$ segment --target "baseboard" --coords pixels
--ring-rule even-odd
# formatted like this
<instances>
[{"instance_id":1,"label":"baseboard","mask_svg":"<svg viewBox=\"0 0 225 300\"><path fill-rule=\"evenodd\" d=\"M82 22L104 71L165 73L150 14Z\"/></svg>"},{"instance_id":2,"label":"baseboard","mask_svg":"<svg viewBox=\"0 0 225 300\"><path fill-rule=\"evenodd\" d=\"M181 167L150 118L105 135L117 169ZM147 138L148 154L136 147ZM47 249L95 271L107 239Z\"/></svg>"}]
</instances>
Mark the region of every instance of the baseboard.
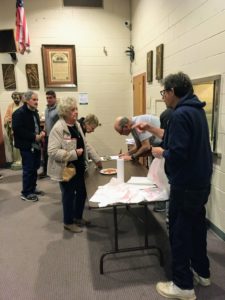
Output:
<instances>
[{"instance_id":1,"label":"baseboard","mask_svg":"<svg viewBox=\"0 0 225 300\"><path fill-rule=\"evenodd\" d=\"M210 229L213 229L211 230L217 234L215 235L218 235L221 239L225 241L225 233L221 230L209 220L207 218L207 222Z\"/></svg>"}]
</instances>

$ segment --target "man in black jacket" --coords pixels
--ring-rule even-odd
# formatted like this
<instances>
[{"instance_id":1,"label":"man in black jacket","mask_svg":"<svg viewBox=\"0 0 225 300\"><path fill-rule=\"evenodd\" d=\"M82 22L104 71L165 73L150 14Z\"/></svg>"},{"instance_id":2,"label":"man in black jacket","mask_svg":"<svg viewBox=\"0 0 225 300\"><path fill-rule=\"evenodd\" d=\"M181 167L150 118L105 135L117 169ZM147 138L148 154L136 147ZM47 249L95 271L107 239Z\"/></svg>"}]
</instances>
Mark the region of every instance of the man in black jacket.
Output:
<instances>
[{"instance_id":1,"label":"man in black jacket","mask_svg":"<svg viewBox=\"0 0 225 300\"><path fill-rule=\"evenodd\" d=\"M163 147L152 147L152 154L157 158L165 157L165 169L171 188L170 192L169 213L169 235L171 247L172 261L172 281L166 282L159 282L156 287L157 291L166 298L170 298L191 300L195 300L196 296L194 291L193 280L197 283L203 286L208 286L211 284L210 277L209 260L207 254L207 239L206 216L205 205L207 202L210 191L210 185L212 173L212 155L209 137L209 131L205 112L203 108L206 102L201 102L194 93L192 83L190 79L186 74L179 72L180 73L168 75L164 80L164 89L160 92L167 106L174 109L170 121L163 137L164 129L158 129L148 124L139 124L139 129L147 130L157 135L164 138Z\"/></svg>"},{"instance_id":2,"label":"man in black jacket","mask_svg":"<svg viewBox=\"0 0 225 300\"><path fill-rule=\"evenodd\" d=\"M21 199L27 201L38 201L38 196L36 196L42 192L36 189L37 171L40 167L41 155L41 149L40 142L42 138L44 138L45 134L40 127L40 121L39 116L37 110L38 102L38 98L37 94L32 91L27 91L23 96L24 101L24 105L13 113L12 118L12 125L14 136L15 147L20 149L22 159L23 179L23 186L21 194Z\"/></svg>"}]
</instances>

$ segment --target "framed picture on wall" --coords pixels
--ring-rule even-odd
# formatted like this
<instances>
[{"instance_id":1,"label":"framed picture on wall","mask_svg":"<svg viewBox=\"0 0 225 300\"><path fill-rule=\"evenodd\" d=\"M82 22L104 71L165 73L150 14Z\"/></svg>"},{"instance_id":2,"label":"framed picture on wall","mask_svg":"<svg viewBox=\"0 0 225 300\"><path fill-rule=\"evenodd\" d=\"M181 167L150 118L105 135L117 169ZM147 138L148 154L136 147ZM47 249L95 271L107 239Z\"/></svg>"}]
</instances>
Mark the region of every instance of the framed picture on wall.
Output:
<instances>
[{"instance_id":1,"label":"framed picture on wall","mask_svg":"<svg viewBox=\"0 0 225 300\"><path fill-rule=\"evenodd\" d=\"M30 89L39 89L39 82L38 65L36 64L26 64L25 69L26 67L26 72L28 87Z\"/></svg>"},{"instance_id":2,"label":"framed picture on wall","mask_svg":"<svg viewBox=\"0 0 225 300\"><path fill-rule=\"evenodd\" d=\"M15 90L16 88L16 81L15 77L14 64L2 64L3 80L4 84L4 88L7 90Z\"/></svg>"},{"instance_id":3,"label":"framed picture on wall","mask_svg":"<svg viewBox=\"0 0 225 300\"><path fill-rule=\"evenodd\" d=\"M149 83L153 81L153 51L149 51L147 54L147 82L149 82Z\"/></svg>"},{"instance_id":4,"label":"framed picture on wall","mask_svg":"<svg viewBox=\"0 0 225 300\"><path fill-rule=\"evenodd\" d=\"M77 87L77 77L76 66L75 45L42 45L42 50L43 70L45 86L47 88L59 88L64 87L73 88Z\"/></svg>"},{"instance_id":5,"label":"framed picture on wall","mask_svg":"<svg viewBox=\"0 0 225 300\"><path fill-rule=\"evenodd\" d=\"M163 79L163 58L164 50L164 46L165 45L161 44L160 45L156 47L156 79L159 80Z\"/></svg>"}]
</instances>

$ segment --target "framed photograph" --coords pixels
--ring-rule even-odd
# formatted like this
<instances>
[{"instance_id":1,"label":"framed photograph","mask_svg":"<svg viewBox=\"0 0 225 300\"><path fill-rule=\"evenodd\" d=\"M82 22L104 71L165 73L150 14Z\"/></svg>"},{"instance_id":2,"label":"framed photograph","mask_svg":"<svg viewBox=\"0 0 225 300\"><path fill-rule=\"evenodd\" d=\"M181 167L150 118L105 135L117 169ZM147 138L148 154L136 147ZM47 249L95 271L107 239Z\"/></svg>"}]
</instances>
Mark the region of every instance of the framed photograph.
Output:
<instances>
[{"instance_id":1,"label":"framed photograph","mask_svg":"<svg viewBox=\"0 0 225 300\"><path fill-rule=\"evenodd\" d=\"M160 45L156 47L156 79L159 80L163 79L163 58L164 46L165 45L161 44Z\"/></svg>"},{"instance_id":2,"label":"framed photograph","mask_svg":"<svg viewBox=\"0 0 225 300\"><path fill-rule=\"evenodd\" d=\"M14 64L2 64L3 80L4 84L4 88L7 90L15 90L16 88L16 81L15 77Z\"/></svg>"},{"instance_id":3,"label":"framed photograph","mask_svg":"<svg viewBox=\"0 0 225 300\"><path fill-rule=\"evenodd\" d=\"M42 45L42 52L43 68L45 87L48 88L73 88L77 87L77 77L76 66L75 45Z\"/></svg>"},{"instance_id":4,"label":"framed photograph","mask_svg":"<svg viewBox=\"0 0 225 300\"><path fill-rule=\"evenodd\" d=\"M39 89L39 82L38 65L36 64L26 64L25 69L26 67L26 74L28 86L29 89Z\"/></svg>"},{"instance_id":5,"label":"framed photograph","mask_svg":"<svg viewBox=\"0 0 225 300\"><path fill-rule=\"evenodd\" d=\"M149 51L147 54L147 82L152 82L153 80L153 51Z\"/></svg>"}]
</instances>

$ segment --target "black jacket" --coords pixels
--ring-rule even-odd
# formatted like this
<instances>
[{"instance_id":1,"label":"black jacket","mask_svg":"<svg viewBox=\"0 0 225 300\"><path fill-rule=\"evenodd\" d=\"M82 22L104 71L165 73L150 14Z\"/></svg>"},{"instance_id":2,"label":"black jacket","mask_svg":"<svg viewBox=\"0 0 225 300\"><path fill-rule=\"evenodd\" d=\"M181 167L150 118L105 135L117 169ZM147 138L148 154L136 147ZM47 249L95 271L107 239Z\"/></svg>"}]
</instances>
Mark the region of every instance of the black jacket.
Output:
<instances>
[{"instance_id":1,"label":"black jacket","mask_svg":"<svg viewBox=\"0 0 225 300\"><path fill-rule=\"evenodd\" d=\"M37 111L32 111L28 108L26 102L25 104L14 112L12 116L12 125L14 136L15 147L20 149L23 150L28 150L32 148L32 143L35 143L35 138L37 133L35 133L35 126L34 117L35 115L38 124L39 130L39 134L41 130L40 125L40 121L39 116Z\"/></svg>"},{"instance_id":2,"label":"black jacket","mask_svg":"<svg viewBox=\"0 0 225 300\"><path fill-rule=\"evenodd\" d=\"M164 137L164 149L166 149L163 154L165 158L165 169L171 186L178 187L183 187L197 189L208 186L210 184L212 172L212 155L209 137L209 131L205 112L203 108L205 106L205 102L201 102L195 95L186 95L185 97L181 98L173 112Z\"/></svg>"}]
</instances>

